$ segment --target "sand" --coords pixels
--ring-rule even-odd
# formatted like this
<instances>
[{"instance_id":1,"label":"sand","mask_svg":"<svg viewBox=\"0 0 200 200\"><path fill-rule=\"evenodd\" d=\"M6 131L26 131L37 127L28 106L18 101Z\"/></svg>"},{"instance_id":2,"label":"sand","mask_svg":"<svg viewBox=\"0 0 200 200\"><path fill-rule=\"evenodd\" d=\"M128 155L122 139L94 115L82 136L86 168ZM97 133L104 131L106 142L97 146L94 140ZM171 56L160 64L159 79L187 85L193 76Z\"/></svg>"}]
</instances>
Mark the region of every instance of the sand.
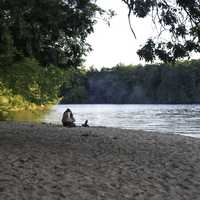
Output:
<instances>
[{"instance_id":1,"label":"sand","mask_svg":"<svg viewBox=\"0 0 200 200\"><path fill-rule=\"evenodd\" d=\"M200 199L200 139L181 136L155 133L146 133L142 131L125 130L110 128L66 128L59 126L43 124L20 123L14 122L0 122L0 199L4 200L104 200L193 200Z\"/></svg>"}]
</instances>

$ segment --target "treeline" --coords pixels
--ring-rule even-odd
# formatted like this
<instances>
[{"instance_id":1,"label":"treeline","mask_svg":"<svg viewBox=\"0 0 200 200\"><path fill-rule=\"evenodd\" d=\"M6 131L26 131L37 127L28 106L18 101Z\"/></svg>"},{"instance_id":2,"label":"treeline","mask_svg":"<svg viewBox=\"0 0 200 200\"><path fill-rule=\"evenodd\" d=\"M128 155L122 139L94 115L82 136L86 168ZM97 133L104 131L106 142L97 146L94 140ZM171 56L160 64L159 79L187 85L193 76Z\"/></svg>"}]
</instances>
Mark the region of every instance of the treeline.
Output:
<instances>
[{"instance_id":1,"label":"treeline","mask_svg":"<svg viewBox=\"0 0 200 200\"><path fill-rule=\"evenodd\" d=\"M200 103L200 60L194 60L190 61L178 62L175 64L155 64L142 66L140 65L132 66L134 65L125 66L120 64L110 69L103 68L101 71L93 70L88 71L84 76L78 78L77 84L81 90L78 96L71 98L74 93L69 90L64 91L65 96L62 103L108 103L119 104L146 103L158 104L156 103L167 104Z\"/></svg>"},{"instance_id":2,"label":"treeline","mask_svg":"<svg viewBox=\"0 0 200 200\"><path fill-rule=\"evenodd\" d=\"M85 69L77 68L79 69L71 68L63 70L53 65L42 66L36 59L30 58L25 58L14 64L0 68L0 120L10 118L11 114L22 111L34 112L35 114L48 110L49 106L51 106L57 103L61 100L63 96L69 94L68 99L73 102L77 102L82 103L87 97L85 89L86 73Z\"/></svg>"},{"instance_id":3,"label":"treeline","mask_svg":"<svg viewBox=\"0 0 200 200\"><path fill-rule=\"evenodd\" d=\"M56 0L4 0L0 2L0 119L5 119L6 115L13 111L31 110L40 109L58 101L61 94L60 87L71 88L72 98L81 94L82 87L75 88L79 84L74 83L73 77L82 72L78 69L82 64L84 55L92 49L86 41L87 36L93 31L93 25L97 22L95 18L96 14L102 15L107 12L97 6L96 1L90 0L81 1L77 0L70 1Z\"/></svg>"}]
</instances>

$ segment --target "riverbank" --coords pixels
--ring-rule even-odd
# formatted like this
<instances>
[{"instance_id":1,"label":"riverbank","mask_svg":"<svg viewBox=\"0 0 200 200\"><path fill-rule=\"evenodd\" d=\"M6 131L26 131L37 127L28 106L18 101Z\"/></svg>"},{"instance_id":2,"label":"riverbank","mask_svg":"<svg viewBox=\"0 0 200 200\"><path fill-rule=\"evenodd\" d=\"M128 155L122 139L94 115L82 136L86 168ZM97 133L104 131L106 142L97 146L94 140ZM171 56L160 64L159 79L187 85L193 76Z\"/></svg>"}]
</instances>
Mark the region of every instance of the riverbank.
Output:
<instances>
[{"instance_id":1,"label":"riverbank","mask_svg":"<svg viewBox=\"0 0 200 200\"><path fill-rule=\"evenodd\" d=\"M178 200L189 199L199 199L200 193L200 139L191 138L182 136L153 133L147 133L140 131L125 130L110 128L73 128L69 129L54 125L25 123L7 122L0 122L0 199L16 200L27 199L46 199L50 200L57 199L66 199L70 200L83 199L89 200L94 199L124 200L129 199L154 199L174 199Z\"/></svg>"}]
</instances>

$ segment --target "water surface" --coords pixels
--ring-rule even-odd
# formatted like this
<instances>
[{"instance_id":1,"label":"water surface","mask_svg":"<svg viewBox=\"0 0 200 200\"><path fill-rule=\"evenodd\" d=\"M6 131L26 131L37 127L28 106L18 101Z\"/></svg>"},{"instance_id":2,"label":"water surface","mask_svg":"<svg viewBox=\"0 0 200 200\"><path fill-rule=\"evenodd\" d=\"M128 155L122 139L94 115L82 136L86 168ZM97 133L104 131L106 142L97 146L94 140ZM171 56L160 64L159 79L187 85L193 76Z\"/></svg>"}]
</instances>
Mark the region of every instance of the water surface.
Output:
<instances>
[{"instance_id":1,"label":"water surface","mask_svg":"<svg viewBox=\"0 0 200 200\"><path fill-rule=\"evenodd\" d=\"M82 104L78 105L57 105L53 107L50 111L41 121L49 123L61 124L62 115L66 108L70 108L74 114L75 119L77 125L81 125L84 121L84 120L88 119L91 126L98 126L115 127L119 128L139 130L150 131L154 131L162 133L167 133L182 134L199 137L200 135L200 105L137 105L133 104L129 105L112 105L108 104L92 105L87 104L85 105Z\"/></svg>"}]
</instances>

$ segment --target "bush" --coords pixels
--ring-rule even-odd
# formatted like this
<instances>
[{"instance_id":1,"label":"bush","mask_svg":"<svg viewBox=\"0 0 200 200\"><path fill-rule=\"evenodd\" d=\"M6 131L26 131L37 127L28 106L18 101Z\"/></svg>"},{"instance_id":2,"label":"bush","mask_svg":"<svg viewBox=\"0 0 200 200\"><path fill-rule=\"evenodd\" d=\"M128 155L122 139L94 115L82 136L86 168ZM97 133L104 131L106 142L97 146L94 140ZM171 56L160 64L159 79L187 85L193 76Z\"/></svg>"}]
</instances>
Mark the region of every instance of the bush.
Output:
<instances>
[{"instance_id":1,"label":"bush","mask_svg":"<svg viewBox=\"0 0 200 200\"><path fill-rule=\"evenodd\" d=\"M58 101L58 93L61 86L63 82L63 71L60 69L51 65L51 66L42 67L35 59L28 58L24 58L23 60L14 64L10 66L5 66L0 69L0 112L12 110L20 110L30 108L34 105L32 104L40 105L52 103Z\"/></svg>"}]
</instances>

